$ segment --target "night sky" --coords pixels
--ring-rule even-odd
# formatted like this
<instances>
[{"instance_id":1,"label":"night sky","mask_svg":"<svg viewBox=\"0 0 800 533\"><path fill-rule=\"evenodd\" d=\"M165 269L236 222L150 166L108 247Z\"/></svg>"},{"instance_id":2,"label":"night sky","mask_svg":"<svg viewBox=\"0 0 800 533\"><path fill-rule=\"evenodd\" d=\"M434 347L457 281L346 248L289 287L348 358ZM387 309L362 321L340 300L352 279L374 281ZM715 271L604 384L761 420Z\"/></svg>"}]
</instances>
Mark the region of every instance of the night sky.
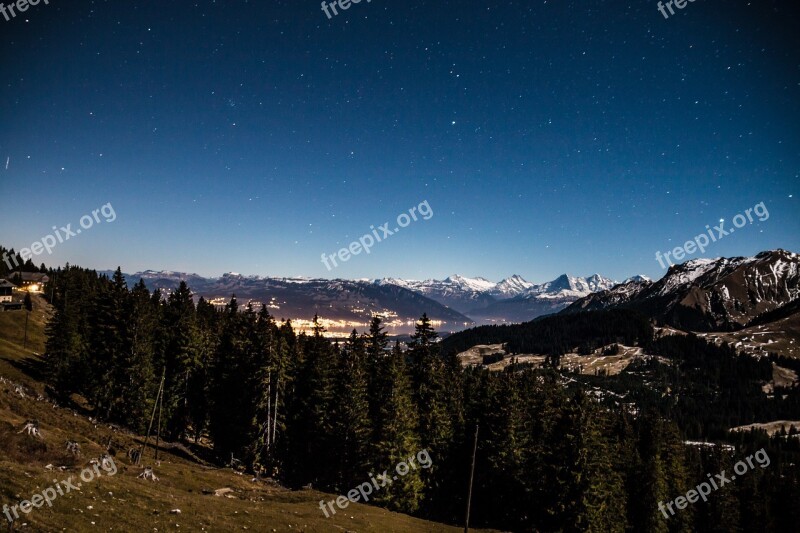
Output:
<instances>
[{"instance_id":1,"label":"night sky","mask_svg":"<svg viewBox=\"0 0 800 533\"><path fill-rule=\"evenodd\" d=\"M665 20L655 2L366 0L328 19L317 0L199 1L43 1L8 22L0 16L2 50L0 100L0 244L20 249L52 232L111 202L115 215L33 259L49 266L69 262L100 269L187 271L216 276L228 271L272 276L441 278L454 273L497 280L515 273L539 283L565 272L584 276L596 272L620 280L635 274L663 275L654 253L671 249L763 201L770 218L744 227L688 258L748 255L776 247L800 252L800 52L796 2L697 0ZM426 200L434 212L329 272L320 260L388 221Z\"/></svg>"}]
</instances>

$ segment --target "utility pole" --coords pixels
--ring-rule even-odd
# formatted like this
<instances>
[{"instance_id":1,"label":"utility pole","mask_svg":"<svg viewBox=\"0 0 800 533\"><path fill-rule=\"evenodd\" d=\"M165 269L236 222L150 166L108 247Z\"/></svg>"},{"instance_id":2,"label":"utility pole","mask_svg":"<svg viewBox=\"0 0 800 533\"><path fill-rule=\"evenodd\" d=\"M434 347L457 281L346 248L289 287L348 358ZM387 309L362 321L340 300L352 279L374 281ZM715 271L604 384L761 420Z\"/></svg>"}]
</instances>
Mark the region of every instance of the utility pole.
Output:
<instances>
[{"instance_id":1,"label":"utility pole","mask_svg":"<svg viewBox=\"0 0 800 533\"><path fill-rule=\"evenodd\" d=\"M160 434L162 414L163 402L163 379L162 382L162 391L159 398L158 405L158 412L157 431L155 451L155 461L158 461L158 455L160 443Z\"/></svg>"},{"instance_id":2,"label":"utility pole","mask_svg":"<svg viewBox=\"0 0 800 533\"><path fill-rule=\"evenodd\" d=\"M136 465L140 464L142 458L148 442L151 432L156 413L157 408L162 394L165 378L165 373L166 369L164 368L162 375L161 381L154 406L147 432L145 440L140 451L138 459Z\"/></svg>"},{"instance_id":3,"label":"utility pole","mask_svg":"<svg viewBox=\"0 0 800 533\"><path fill-rule=\"evenodd\" d=\"M25 350L27 345L27 338L28 320L30 312L26 310L25 331L24 335L23 350Z\"/></svg>"},{"instance_id":4,"label":"utility pole","mask_svg":"<svg viewBox=\"0 0 800 533\"><path fill-rule=\"evenodd\" d=\"M273 430L271 442L274 447L276 438L277 424L278 408L279 388L279 384L280 374L277 375L276 381L275 400L274 415L272 427L272 432Z\"/></svg>"},{"instance_id":5,"label":"utility pole","mask_svg":"<svg viewBox=\"0 0 800 533\"><path fill-rule=\"evenodd\" d=\"M29 290L25 296L24 302L24 306L26 311L25 330L24 337L23 349L26 349L27 345L27 333L29 316L32 309L32 301Z\"/></svg>"},{"instance_id":6,"label":"utility pole","mask_svg":"<svg viewBox=\"0 0 800 533\"><path fill-rule=\"evenodd\" d=\"M266 443L267 453L270 454L271 442L271 384L271 370L268 373L268 395L267 416Z\"/></svg>"},{"instance_id":7,"label":"utility pole","mask_svg":"<svg viewBox=\"0 0 800 533\"><path fill-rule=\"evenodd\" d=\"M465 533L469 533L469 527L470 511L472 492L477 449L479 426L480 425L476 424L474 443L472 458L472 462L470 474L468 494L467 504L466 508L465 529L464 528Z\"/></svg>"}]
</instances>

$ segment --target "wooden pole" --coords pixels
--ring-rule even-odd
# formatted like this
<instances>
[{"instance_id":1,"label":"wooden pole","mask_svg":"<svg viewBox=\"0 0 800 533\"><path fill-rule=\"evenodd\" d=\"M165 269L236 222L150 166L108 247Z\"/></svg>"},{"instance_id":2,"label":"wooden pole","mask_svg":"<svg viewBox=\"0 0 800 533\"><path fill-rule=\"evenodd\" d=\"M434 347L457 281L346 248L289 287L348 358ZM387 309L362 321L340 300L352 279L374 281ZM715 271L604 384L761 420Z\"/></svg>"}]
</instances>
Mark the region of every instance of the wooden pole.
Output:
<instances>
[{"instance_id":1,"label":"wooden pole","mask_svg":"<svg viewBox=\"0 0 800 533\"><path fill-rule=\"evenodd\" d=\"M155 452L155 456L154 460L158 462L158 454L160 443L160 434L162 414L163 404L163 381L162 384L162 392L161 392L158 404L159 412L158 411L157 431Z\"/></svg>"},{"instance_id":2,"label":"wooden pole","mask_svg":"<svg viewBox=\"0 0 800 533\"><path fill-rule=\"evenodd\" d=\"M273 432L272 439L272 445L274 446L276 434L277 422L278 407L279 387L279 374L276 380L275 403L273 424L272 428Z\"/></svg>"},{"instance_id":3,"label":"wooden pole","mask_svg":"<svg viewBox=\"0 0 800 533\"><path fill-rule=\"evenodd\" d=\"M154 406L145 440L141 448L136 464L140 464L142 458L149 439L156 413L157 406L162 393L162 391L165 379L165 368L163 369L161 381Z\"/></svg>"},{"instance_id":4,"label":"wooden pole","mask_svg":"<svg viewBox=\"0 0 800 533\"><path fill-rule=\"evenodd\" d=\"M26 349L27 343L27 338L28 320L30 312L26 308L26 314L25 329L24 338L23 349Z\"/></svg>"},{"instance_id":5,"label":"wooden pole","mask_svg":"<svg viewBox=\"0 0 800 533\"><path fill-rule=\"evenodd\" d=\"M271 370L268 374L268 403L267 416L266 443L267 453L269 454L270 447L271 443Z\"/></svg>"},{"instance_id":6,"label":"wooden pole","mask_svg":"<svg viewBox=\"0 0 800 533\"><path fill-rule=\"evenodd\" d=\"M464 532L469 533L469 527L470 511L474 474L478 439L479 425L476 423L473 452L469 483L468 496L466 508L465 527Z\"/></svg>"}]
</instances>

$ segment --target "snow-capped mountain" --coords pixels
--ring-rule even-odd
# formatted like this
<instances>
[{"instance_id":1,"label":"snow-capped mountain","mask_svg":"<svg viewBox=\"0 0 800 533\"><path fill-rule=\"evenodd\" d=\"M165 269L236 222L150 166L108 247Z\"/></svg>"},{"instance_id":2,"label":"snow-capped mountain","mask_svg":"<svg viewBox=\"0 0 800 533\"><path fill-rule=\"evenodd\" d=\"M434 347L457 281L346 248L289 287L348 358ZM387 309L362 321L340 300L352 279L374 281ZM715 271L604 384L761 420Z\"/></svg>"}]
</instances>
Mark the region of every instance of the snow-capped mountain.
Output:
<instances>
[{"instance_id":1,"label":"snow-capped mountain","mask_svg":"<svg viewBox=\"0 0 800 533\"><path fill-rule=\"evenodd\" d=\"M636 275L629 278L621 283L626 284L632 282L643 282L648 281L646 282L652 281L649 277L642 275Z\"/></svg>"},{"instance_id":2,"label":"snow-capped mountain","mask_svg":"<svg viewBox=\"0 0 800 533\"><path fill-rule=\"evenodd\" d=\"M528 321L543 315L555 313L560 311L579 299L591 294L614 287L619 283L596 274L585 278L571 276L564 274L553 280L540 284L532 284L511 298L500 299L492 304L480 309L474 309L467 314L479 323L497 323L520 322Z\"/></svg>"},{"instance_id":3,"label":"snow-capped mountain","mask_svg":"<svg viewBox=\"0 0 800 533\"><path fill-rule=\"evenodd\" d=\"M534 286L534 284L527 281L517 274L498 282L490 292L491 295L499 299L511 298L524 292Z\"/></svg>"},{"instance_id":4,"label":"snow-capped mountain","mask_svg":"<svg viewBox=\"0 0 800 533\"><path fill-rule=\"evenodd\" d=\"M241 304L250 300L268 305L271 313L277 317L310 319L316 313L335 320L366 322L375 313L412 323L423 313L446 324L441 329L453 331L475 323L504 323L528 321L545 314L602 309L619 306L633 308L674 327L695 331L730 330L741 328L758 317L787 305L800 297L800 255L776 249L750 257L698 259L671 267L660 281L653 281L644 276L633 276L621 284L597 274L583 278L564 274L551 281L534 284L515 274L497 283L484 278L454 275L442 280L429 279L424 281L389 278L378 280L331 280L300 277L259 277L229 273L217 278L207 278L194 274L166 271L145 271L127 277L130 286L142 278L150 289L172 290L184 280L196 295L221 303L235 294Z\"/></svg>"},{"instance_id":5,"label":"snow-capped mountain","mask_svg":"<svg viewBox=\"0 0 800 533\"><path fill-rule=\"evenodd\" d=\"M171 292L184 280L195 295L218 304L226 302L234 294L241 306L252 300L257 307L264 303L277 318L309 319L316 314L332 320L367 322L374 313L404 321L413 321L424 313L433 319L444 322L443 330L458 330L471 325L475 319L483 323L527 321L541 315L557 312L582 297L613 286L617 283L598 275L583 278L564 275L546 283L534 284L515 274L497 283L484 278L453 275L443 280L428 279L423 281L386 278L379 280L331 280L302 277L275 277L247 276L231 272L216 278L210 278L188 273L149 270L126 276L129 286L143 279L148 288Z\"/></svg>"},{"instance_id":6,"label":"snow-capped mountain","mask_svg":"<svg viewBox=\"0 0 800 533\"><path fill-rule=\"evenodd\" d=\"M488 293L496 284L483 278L471 278L455 275L442 280L429 279L424 281L412 280L404 280L393 278L386 278L373 282L378 286L398 286L415 292L462 313L466 313L472 309L489 305L495 299Z\"/></svg>"},{"instance_id":7,"label":"snow-capped mountain","mask_svg":"<svg viewBox=\"0 0 800 533\"><path fill-rule=\"evenodd\" d=\"M524 297L565 298L573 298L577 299L599 291L606 290L611 288L618 284L618 282L603 277L598 274L595 274L586 278L574 277L563 274L554 280L549 282L538 285L534 285L520 294Z\"/></svg>"},{"instance_id":8,"label":"snow-capped mountain","mask_svg":"<svg viewBox=\"0 0 800 533\"><path fill-rule=\"evenodd\" d=\"M565 312L602 309L619 306L633 308L678 328L697 331L728 330L740 328L761 315L779 308L800 297L800 255L779 249L774 251L765 251L753 257L698 259L670 267L665 276L658 281L634 280L605 291L592 294L572 304Z\"/></svg>"},{"instance_id":9,"label":"snow-capped mountain","mask_svg":"<svg viewBox=\"0 0 800 533\"><path fill-rule=\"evenodd\" d=\"M394 284L377 284L370 280L365 281L316 279L301 277L273 277L245 276L235 273L227 273L217 278L206 278L198 275L167 271L147 271L125 276L130 287L141 278L150 290L159 289L168 293L176 288L184 280L197 298L201 297L215 304L224 304L235 294L238 304L243 305L251 301L258 310L261 304L267 305L269 312L277 318L309 320L316 314L328 320L365 324L376 314L383 316L390 323L394 322L413 323L425 312L433 320L442 321L441 330L446 331L455 331L471 325L472 321L467 317L413 290Z\"/></svg>"},{"instance_id":10,"label":"snow-capped mountain","mask_svg":"<svg viewBox=\"0 0 800 533\"><path fill-rule=\"evenodd\" d=\"M598 291L609 289L619 283L596 274L585 278L569 276L565 274L553 280L539 285L527 281L519 275L514 275L499 282L495 283L483 278L472 278L456 275L451 276L443 280L428 280L422 281L390 279L378 280L377 284L392 284L415 291L481 322L518 322L530 320L544 314L557 312L578 299Z\"/></svg>"}]
</instances>

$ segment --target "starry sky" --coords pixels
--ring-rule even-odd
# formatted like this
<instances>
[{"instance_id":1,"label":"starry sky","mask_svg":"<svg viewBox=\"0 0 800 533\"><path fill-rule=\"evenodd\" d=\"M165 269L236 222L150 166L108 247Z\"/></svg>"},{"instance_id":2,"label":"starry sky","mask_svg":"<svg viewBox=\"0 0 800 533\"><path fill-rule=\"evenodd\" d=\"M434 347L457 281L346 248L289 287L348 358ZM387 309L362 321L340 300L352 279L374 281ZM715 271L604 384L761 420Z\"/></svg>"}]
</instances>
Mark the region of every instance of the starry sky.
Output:
<instances>
[{"instance_id":1,"label":"starry sky","mask_svg":"<svg viewBox=\"0 0 800 533\"><path fill-rule=\"evenodd\" d=\"M33 259L37 265L70 263L100 269L187 271L209 276L230 272L276 276L442 278L455 273L498 280L515 273L538 283L564 273L585 276L596 272L620 280L635 274L663 275L654 252L669 250L763 201L770 217L744 227L688 258L748 255L776 247L800 252L800 58L795 1L696 0L666 20L653 2L384 0L363 1L328 19L317 0L78 1L50 0L0 23L2 49L0 99L0 243L19 249L53 232L110 202L117 219L98 223ZM432 213L328 272L321 260L379 226L427 200Z\"/></svg>"}]
</instances>

